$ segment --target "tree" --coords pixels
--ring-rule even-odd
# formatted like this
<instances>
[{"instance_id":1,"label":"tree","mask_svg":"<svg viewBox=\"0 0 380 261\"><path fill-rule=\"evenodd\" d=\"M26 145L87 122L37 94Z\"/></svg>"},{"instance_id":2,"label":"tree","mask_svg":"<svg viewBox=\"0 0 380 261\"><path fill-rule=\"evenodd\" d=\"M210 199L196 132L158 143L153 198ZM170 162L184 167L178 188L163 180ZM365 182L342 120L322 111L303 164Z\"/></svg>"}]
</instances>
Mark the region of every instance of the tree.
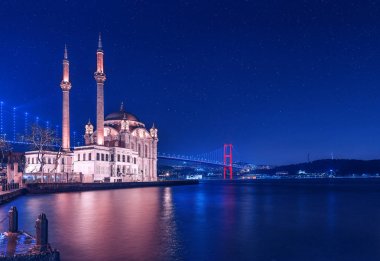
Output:
<instances>
[{"instance_id":1,"label":"tree","mask_svg":"<svg viewBox=\"0 0 380 261\"><path fill-rule=\"evenodd\" d=\"M50 153L55 152L54 167L51 172L55 171L58 166L58 161L62 154L60 149L62 149L60 140L57 136L54 130L48 128L44 128L40 126L35 124L36 125L32 125L30 133L24 137L24 141L30 144L32 150L37 151L37 162L39 165L39 172L43 173L43 168L46 163L45 158L46 153Z\"/></svg>"},{"instance_id":2,"label":"tree","mask_svg":"<svg viewBox=\"0 0 380 261\"><path fill-rule=\"evenodd\" d=\"M12 151L12 147L10 143L7 140L6 141L4 137L0 137L0 148L1 166L0 165L1 169L3 165L6 161L7 155Z\"/></svg>"}]
</instances>

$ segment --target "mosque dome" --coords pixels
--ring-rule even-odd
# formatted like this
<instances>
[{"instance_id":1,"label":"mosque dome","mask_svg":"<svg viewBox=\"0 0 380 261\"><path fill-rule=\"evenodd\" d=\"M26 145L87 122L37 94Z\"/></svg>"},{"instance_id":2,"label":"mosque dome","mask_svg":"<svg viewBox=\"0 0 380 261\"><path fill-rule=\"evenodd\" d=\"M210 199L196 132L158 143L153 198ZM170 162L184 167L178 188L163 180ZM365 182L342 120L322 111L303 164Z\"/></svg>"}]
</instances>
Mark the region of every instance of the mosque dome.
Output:
<instances>
[{"instance_id":1,"label":"mosque dome","mask_svg":"<svg viewBox=\"0 0 380 261\"><path fill-rule=\"evenodd\" d=\"M134 115L130 113L125 111L124 108L123 103L122 103L119 111L108 114L105 118L106 121L111 120L120 120L126 119L130 121L135 121L139 122L138 118Z\"/></svg>"},{"instance_id":2,"label":"mosque dome","mask_svg":"<svg viewBox=\"0 0 380 261\"><path fill-rule=\"evenodd\" d=\"M108 114L105 118L105 120L123 120L125 116L125 118L130 121L140 121L137 118L137 117L130 113L122 111L118 111L120 112L115 112Z\"/></svg>"}]
</instances>

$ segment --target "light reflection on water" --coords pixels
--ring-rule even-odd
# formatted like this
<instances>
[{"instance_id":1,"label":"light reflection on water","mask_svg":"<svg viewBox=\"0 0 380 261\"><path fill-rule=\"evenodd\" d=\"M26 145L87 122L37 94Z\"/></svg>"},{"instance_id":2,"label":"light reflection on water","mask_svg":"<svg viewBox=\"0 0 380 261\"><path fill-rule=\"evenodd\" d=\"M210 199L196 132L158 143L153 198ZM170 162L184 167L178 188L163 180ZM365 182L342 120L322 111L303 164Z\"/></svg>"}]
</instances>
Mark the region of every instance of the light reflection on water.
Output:
<instances>
[{"instance_id":1,"label":"light reflection on water","mask_svg":"<svg viewBox=\"0 0 380 261\"><path fill-rule=\"evenodd\" d=\"M134 189L73 193L64 193L49 195L26 196L15 201L10 205L16 205L20 213L20 227L34 234L34 222L38 214L42 211L46 213L49 220L49 231L50 241L53 246L61 250L63 260L122 260L127 257L131 260L152 260L163 259L176 256L176 252L180 247L177 242L175 219L174 215L171 188L148 188L144 189ZM1 207L1 216L5 216L10 204ZM2 230L6 229L6 222L0 225Z\"/></svg>"},{"instance_id":2,"label":"light reflection on water","mask_svg":"<svg viewBox=\"0 0 380 261\"><path fill-rule=\"evenodd\" d=\"M377 221L380 217L380 184L323 186L281 185L242 183L217 183L161 188L143 188L75 193L65 193L46 195L28 195L0 207L0 220L4 217L12 204L18 207L20 218L19 227L34 234L34 221L39 213L45 212L49 220L50 243L61 251L62 260L380 260L380 226ZM7 220L0 224L1 231L6 230Z\"/></svg>"}]
</instances>

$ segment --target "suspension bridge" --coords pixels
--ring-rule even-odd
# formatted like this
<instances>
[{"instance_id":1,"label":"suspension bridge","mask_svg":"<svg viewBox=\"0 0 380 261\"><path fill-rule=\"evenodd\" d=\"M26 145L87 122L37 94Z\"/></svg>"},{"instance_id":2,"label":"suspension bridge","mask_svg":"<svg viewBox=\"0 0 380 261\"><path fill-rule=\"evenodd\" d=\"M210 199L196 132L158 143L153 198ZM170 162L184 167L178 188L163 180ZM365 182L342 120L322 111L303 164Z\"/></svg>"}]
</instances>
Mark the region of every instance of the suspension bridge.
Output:
<instances>
[{"instance_id":1,"label":"suspension bridge","mask_svg":"<svg viewBox=\"0 0 380 261\"><path fill-rule=\"evenodd\" d=\"M47 128L54 129L57 136L60 137L61 129L60 125L47 119L44 119L30 112L22 111L16 107L11 106L0 100L0 137L12 144L19 146L25 146L29 145L28 143L23 141L23 139L29 132L32 124L37 124ZM232 144L224 144L222 147L208 152L195 155L184 155L173 153L158 152L158 157L159 159L206 164L223 167L225 177L232 176L232 168L242 168L241 164L237 164L236 155L238 155L236 148L233 148ZM81 134L82 132L74 130L71 134L72 145L77 146L81 146L85 144ZM233 149L234 151L234 158L233 155Z\"/></svg>"},{"instance_id":2,"label":"suspension bridge","mask_svg":"<svg viewBox=\"0 0 380 261\"><path fill-rule=\"evenodd\" d=\"M177 161L192 162L205 164L218 166L225 167L229 167L225 171L232 172L232 168L241 168L244 166L235 162L240 162L238 161L233 162L233 148L232 144L224 144L224 146L218 149L202 154L189 156L189 155L174 154L164 153L158 152L158 158L161 159L175 160Z\"/></svg>"}]
</instances>

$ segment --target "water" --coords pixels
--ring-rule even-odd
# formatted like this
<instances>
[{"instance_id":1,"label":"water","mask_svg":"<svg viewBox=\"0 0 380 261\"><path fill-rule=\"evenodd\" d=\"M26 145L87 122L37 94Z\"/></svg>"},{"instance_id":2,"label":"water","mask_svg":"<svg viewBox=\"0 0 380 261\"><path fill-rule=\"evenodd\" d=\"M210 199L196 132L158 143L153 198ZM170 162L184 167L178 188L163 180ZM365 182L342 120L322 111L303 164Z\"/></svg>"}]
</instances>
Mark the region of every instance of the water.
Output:
<instances>
[{"instance_id":1,"label":"water","mask_svg":"<svg viewBox=\"0 0 380 261\"><path fill-rule=\"evenodd\" d=\"M329 185L303 184L296 185L271 183L265 184L256 184L248 182L208 182L199 185L158 188L143 188L44 195L30 195L22 197L0 207L0 220L5 216L11 205L17 206L20 216L19 227L34 234L34 222L39 213L45 212L49 220L50 243L61 251L62 260L293 260L380 260L380 182L375 184L368 182ZM0 225L1 232L6 229L7 224L3 221Z\"/></svg>"}]
</instances>

